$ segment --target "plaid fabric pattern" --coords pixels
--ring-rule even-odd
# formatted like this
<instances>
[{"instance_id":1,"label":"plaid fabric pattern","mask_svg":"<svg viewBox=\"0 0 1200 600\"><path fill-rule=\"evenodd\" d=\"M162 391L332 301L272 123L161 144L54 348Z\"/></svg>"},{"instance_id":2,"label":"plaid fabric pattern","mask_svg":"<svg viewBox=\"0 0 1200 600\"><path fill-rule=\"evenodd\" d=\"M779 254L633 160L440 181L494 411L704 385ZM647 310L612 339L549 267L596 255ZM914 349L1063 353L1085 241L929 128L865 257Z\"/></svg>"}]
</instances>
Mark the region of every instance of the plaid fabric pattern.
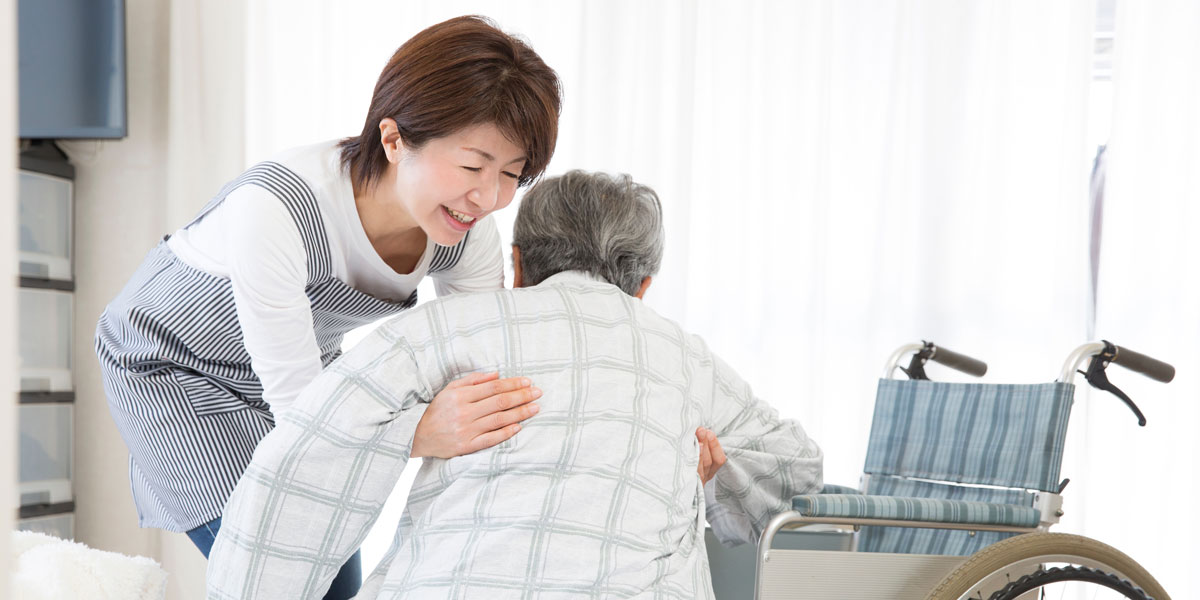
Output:
<instances>
[{"instance_id":1,"label":"plaid fabric pattern","mask_svg":"<svg viewBox=\"0 0 1200 600\"><path fill-rule=\"evenodd\" d=\"M949 383L882 379L879 384L865 467L866 473L1053 491L1058 487L1061 463L1074 386L1067 383L1023 385Z\"/></svg>"},{"instance_id":2,"label":"plaid fabric pattern","mask_svg":"<svg viewBox=\"0 0 1200 600\"><path fill-rule=\"evenodd\" d=\"M727 519L751 542L773 514L789 509L788 498L821 489L821 452L797 423L780 419L728 366L712 355L703 342L610 285L578 273L562 273L534 288L450 297L418 307L386 323L319 376L261 444L226 508L208 568L209 598L320 598L342 562L361 544L408 459L414 428L435 391L464 373L487 370L530 377L544 391L539 414L525 422L519 435L493 448L448 460L424 459L392 546L357 598L570 598L579 597L712 598L703 534L704 490L696 473L698 450L694 429L703 425L715 430L730 459L714 480L720 520Z\"/></svg>"}]
</instances>

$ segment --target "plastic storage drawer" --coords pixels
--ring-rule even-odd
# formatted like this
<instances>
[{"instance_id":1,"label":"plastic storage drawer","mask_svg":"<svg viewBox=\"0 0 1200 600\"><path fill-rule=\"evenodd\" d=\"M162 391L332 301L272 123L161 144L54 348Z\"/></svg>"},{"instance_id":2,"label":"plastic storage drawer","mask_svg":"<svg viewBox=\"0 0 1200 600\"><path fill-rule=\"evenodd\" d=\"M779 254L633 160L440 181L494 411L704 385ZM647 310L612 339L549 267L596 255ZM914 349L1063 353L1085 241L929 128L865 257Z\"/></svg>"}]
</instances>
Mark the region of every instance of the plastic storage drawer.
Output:
<instances>
[{"instance_id":1,"label":"plastic storage drawer","mask_svg":"<svg viewBox=\"0 0 1200 600\"><path fill-rule=\"evenodd\" d=\"M19 292L19 344L21 392L60 392L73 390L72 361L72 341L73 297L71 293L45 289L21 288Z\"/></svg>"},{"instance_id":2,"label":"plastic storage drawer","mask_svg":"<svg viewBox=\"0 0 1200 600\"><path fill-rule=\"evenodd\" d=\"M72 180L23 170L19 174L19 274L23 277L68 281L73 279L72 254Z\"/></svg>"},{"instance_id":3,"label":"plastic storage drawer","mask_svg":"<svg viewBox=\"0 0 1200 600\"><path fill-rule=\"evenodd\" d=\"M63 514L20 519L17 524L17 530L42 533L66 540L74 540L74 516L72 512Z\"/></svg>"},{"instance_id":4,"label":"plastic storage drawer","mask_svg":"<svg viewBox=\"0 0 1200 600\"><path fill-rule=\"evenodd\" d=\"M73 404L20 404L19 409L19 500L21 506L39 506L63 503L73 500L72 480L73 464Z\"/></svg>"}]
</instances>

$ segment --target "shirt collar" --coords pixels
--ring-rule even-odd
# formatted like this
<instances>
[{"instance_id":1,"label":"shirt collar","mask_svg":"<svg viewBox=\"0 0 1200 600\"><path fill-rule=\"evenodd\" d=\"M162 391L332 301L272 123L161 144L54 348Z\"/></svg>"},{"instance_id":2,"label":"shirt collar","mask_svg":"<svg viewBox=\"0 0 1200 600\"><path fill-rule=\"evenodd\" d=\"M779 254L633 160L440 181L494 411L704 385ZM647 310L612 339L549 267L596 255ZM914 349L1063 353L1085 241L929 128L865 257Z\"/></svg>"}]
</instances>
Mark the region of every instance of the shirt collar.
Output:
<instances>
[{"instance_id":1,"label":"shirt collar","mask_svg":"<svg viewBox=\"0 0 1200 600\"><path fill-rule=\"evenodd\" d=\"M576 271L572 270L557 273L543 280L538 286L549 285L557 285L575 283L586 283L608 285L613 285L601 277L595 275L584 271Z\"/></svg>"}]
</instances>

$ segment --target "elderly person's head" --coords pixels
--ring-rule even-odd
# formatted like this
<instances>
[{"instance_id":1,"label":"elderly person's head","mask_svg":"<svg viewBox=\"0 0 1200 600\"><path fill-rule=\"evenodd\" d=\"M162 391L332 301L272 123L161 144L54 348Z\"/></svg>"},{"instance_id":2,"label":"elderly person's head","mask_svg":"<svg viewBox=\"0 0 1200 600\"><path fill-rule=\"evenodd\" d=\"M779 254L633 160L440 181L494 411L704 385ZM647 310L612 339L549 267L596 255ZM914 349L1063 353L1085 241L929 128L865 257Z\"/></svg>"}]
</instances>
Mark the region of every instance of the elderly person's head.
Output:
<instances>
[{"instance_id":1,"label":"elderly person's head","mask_svg":"<svg viewBox=\"0 0 1200 600\"><path fill-rule=\"evenodd\" d=\"M533 286L558 273L571 270L586 272L615 285L632 296L641 297L661 263L664 236L660 202L655 192L647 186L636 183L627 175L613 175L575 170L537 183L523 197L514 226L513 239L514 287Z\"/></svg>"}]
</instances>

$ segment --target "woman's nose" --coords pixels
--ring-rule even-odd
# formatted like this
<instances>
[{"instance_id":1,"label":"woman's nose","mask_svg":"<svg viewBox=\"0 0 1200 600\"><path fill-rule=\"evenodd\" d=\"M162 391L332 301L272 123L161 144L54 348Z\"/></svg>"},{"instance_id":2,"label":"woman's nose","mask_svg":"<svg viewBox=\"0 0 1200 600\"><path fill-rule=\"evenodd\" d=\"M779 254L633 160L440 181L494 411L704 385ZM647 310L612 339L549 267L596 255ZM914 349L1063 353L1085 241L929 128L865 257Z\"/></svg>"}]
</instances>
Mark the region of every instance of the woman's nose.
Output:
<instances>
[{"instance_id":1,"label":"woman's nose","mask_svg":"<svg viewBox=\"0 0 1200 600\"><path fill-rule=\"evenodd\" d=\"M477 187L468 192L467 197L468 201L476 207L481 213L493 210L496 206L499 200L500 186L498 182L493 181L482 183Z\"/></svg>"}]
</instances>

